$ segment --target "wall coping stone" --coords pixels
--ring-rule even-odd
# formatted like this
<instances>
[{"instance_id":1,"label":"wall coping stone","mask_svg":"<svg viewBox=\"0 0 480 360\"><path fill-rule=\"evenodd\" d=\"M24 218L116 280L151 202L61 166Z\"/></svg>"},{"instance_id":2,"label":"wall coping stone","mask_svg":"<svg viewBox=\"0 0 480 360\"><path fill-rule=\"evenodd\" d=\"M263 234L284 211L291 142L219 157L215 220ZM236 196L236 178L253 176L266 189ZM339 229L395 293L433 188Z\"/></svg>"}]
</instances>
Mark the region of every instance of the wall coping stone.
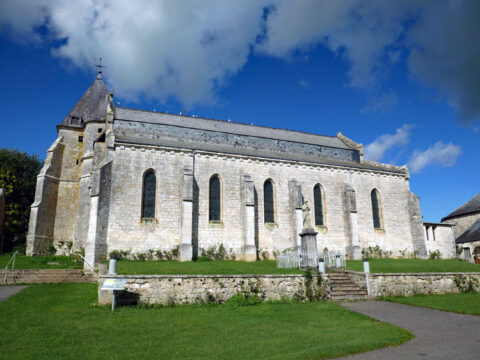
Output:
<instances>
[{"instance_id":1,"label":"wall coping stone","mask_svg":"<svg viewBox=\"0 0 480 360\"><path fill-rule=\"evenodd\" d=\"M444 276L465 275L476 275L480 276L480 272L420 272L418 273L369 273L370 278L371 277L384 276ZM349 273L363 276L367 275L365 274L367 273L350 270L345 270L344 273Z\"/></svg>"},{"instance_id":2,"label":"wall coping stone","mask_svg":"<svg viewBox=\"0 0 480 360\"><path fill-rule=\"evenodd\" d=\"M143 279L168 278L253 278L289 278L293 277L298 278L302 278L305 276L301 274L230 274L232 275L224 274L220 274L216 275L212 274L204 274L206 275L198 274L149 274L151 275L143 274L134 275L130 274L129 275L115 274L106 274L98 276L100 279L113 278L121 278L134 279L139 278Z\"/></svg>"}]
</instances>

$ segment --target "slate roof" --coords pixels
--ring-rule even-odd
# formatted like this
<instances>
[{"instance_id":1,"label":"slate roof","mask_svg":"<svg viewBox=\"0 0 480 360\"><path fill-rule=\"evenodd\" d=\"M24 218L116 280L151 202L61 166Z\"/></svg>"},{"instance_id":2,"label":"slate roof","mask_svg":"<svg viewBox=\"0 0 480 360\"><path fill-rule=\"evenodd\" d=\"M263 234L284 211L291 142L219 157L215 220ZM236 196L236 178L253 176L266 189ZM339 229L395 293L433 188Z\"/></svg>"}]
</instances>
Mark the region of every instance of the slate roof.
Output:
<instances>
[{"instance_id":1,"label":"slate roof","mask_svg":"<svg viewBox=\"0 0 480 360\"><path fill-rule=\"evenodd\" d=\"M81 98L65 118L59 126L82 127L85 123L96 120L104 121L106 117L107 105L107 95L108 91L101 76L101 72L99 72L97 77ZM81 120L77 126L71 123L71 117L76 117Z\"/></svg>"},{"instance_id":2,"label":"slate roof","mask_svg":"<svg viewBox=\"0 0 480 360\"><path fill-rule=\"evenodd\" d=\"M155 124L171 125L175 126L234 134L289 141L294 142L317 145L350 150L355 149L349 146L337 137L311 134L302 132L261 126L254 126L246 124L225 121L178 115L116 107L115 118L121 120L125 120Z\"/></svg>"},{"instance_id":3,"label":"slate roof","mask_svg":"<svg viewBox=\"0 0 480 360\"><path fill-rule=\"evenodd\" d=\"M457 244L469 242L480 241L480 219L479 219L467 230L459 236L456 240Z\"/></svg>"},{"instance_id":4,"label":"slate roof","mask_svg":"<svg viewBox=\"0 0 480 360\"><path fill-rule=\"evenodd\" d=\"M480 212L480 193L476 195L464 204L441 220L442 222L449 219L474 213Z\"/></svg>"}]
</instances>

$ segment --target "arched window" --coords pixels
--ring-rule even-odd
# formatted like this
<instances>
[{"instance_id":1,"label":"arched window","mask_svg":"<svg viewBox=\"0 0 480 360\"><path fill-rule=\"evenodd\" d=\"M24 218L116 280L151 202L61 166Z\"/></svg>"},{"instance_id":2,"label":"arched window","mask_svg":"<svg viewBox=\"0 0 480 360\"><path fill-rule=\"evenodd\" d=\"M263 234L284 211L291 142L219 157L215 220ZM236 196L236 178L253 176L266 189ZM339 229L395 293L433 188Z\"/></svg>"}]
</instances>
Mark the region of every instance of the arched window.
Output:
<instances>
[{"instance_id":1,"label":"arched window","mask_svg":"<svg viewBox=\"0 0 480 360\"><path fill-rule=\"evenodd\" d=\"M315 222L315 226L323 226L325 225L324 220L324 197L323 190L320 184L318 184L314 186L314 204Z\"/></svg>"},{"instance_id":2,"label":"arched window","mask_svg":"<svg viewBox=\"0 0 480 360\"><path fill-rule=\"evenodd\" d=\"M266 180L264 184L264 222L267 223L274 223L275 221L274 206L274 196L273 185L271 180Z\"/></svg>"},{"instance_id":3,"label":"arched window","mask_svg":"<svg viewBox=\"0 0 480 360\"><path fill-rule=\"evenodd\" d=\"M377 229L381 229L382 227L381 218L380 199L378 191L374 188L371 193L372 212L374 228Z\"/></svg>"},{"instance_id":4,"label":"arched window","mask_svg":"<svg viewBox=\"0 0 480 360\"><path fill-rule=\"evenodd\" d=\"M213 175L210 179L209 186L209 221L221 221L221 195L220 180L217 175Z\"/></svg>"},{"instance_id":5,"label":"arched window","mask_svg":"<svg viewBox=\"0 0 480 360\"><path fill-rule=\"evenodd\" d=\"M153 170L149 170L144 174L143 181L142 206L142 218L148 218L152 219L155 218L156 189L156 178L155 174Z\"/></svg>"}]
</instances>

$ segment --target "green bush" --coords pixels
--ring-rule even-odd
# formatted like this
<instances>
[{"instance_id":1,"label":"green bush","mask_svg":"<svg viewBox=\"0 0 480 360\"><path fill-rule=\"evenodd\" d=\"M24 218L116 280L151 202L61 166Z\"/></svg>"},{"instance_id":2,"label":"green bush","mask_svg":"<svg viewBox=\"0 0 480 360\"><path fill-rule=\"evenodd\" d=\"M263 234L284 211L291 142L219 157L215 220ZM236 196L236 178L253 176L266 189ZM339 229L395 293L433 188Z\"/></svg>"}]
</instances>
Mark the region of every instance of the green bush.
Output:
<instances>
[{"instance_id":1,"label":"green bush","mask_svg":"<svg viewBox=\"0 0 480 360\"><path fill-rule=\"evenodd\" d=\"M237 306L253 306L258 305L262 303L262 299L254 295L244 293L240 293L231 297L227 302L228 305Z\"/></svg>"},{"instance_id":2,"label":"green bush","mask_svg":"<svg viewBox=\"0 0 480 360\"><path fill-rule=\"evenodd\" d=\"M228 253L225 247L222 243L218 245L218 248L215 244L206 249L205 248L201 248L199 249L200 253L200 257L198 258L208 258L212 260L235 260L236 258L232 248L231 248Z\"/></svg>"},{"instance_id":3,"label":"green bush","mask_svg":"<svg viewBox=\"0 0 480 360\"><path fill-rule=\"evenodd\" d=\"M459 291L463 293L473 293L478 291L476 290L480 290L480 283L477 278L471 276L459 275L454 277L454 281Z\"/></svg>"}]
</instances>

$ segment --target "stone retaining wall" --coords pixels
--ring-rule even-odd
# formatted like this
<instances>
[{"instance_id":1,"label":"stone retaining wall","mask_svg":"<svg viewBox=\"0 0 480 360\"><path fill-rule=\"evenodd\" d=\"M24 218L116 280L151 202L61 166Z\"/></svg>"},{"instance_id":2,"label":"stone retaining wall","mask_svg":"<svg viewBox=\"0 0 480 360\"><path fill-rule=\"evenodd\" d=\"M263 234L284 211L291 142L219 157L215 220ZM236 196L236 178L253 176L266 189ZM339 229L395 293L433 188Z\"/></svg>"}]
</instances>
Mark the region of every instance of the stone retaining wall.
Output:
<instances>
[{"instance_id":1,"label":"stone retaining wall","mask_svg":"<svg viewBox=\"0 0 480 360\"><path fill-rule=\"evenodd\" d=\"M455 282L455 278L459 279L464 282L473 279L473 282L477 284L475 287L477 291L480 291L480 273L378 273L374 274L369 274L369 285L370 291L369 296L373 298L387 296L407 296L423 294L459 293L459 289ZM366 278L365 273L352 271L346 271L352 281L361 287L366 288Z\"/></svg>"},{"instance_id":2,"label":"stone retaining wall","mask_svg":"<svg viewBox=\"0 0 480 360\"><path fill-rule=\"evenodd\" d=\"M100 305L111 303L112 291L100 290L106 278L122 278L127 279L126 290L131 293L137 294L140 303L151 304L187 304L207 302L214 302L221 303L226 301L231 297L239 293L253 294L265 300L298 299L306 298L305 279L303 275L100 275L98 295ZM322 280L323 295L327 298L331 295L328 277L324 276ZM312 291L317 292L316 278L314 277L312 283Z\"/></svg>"}]
</instances>

